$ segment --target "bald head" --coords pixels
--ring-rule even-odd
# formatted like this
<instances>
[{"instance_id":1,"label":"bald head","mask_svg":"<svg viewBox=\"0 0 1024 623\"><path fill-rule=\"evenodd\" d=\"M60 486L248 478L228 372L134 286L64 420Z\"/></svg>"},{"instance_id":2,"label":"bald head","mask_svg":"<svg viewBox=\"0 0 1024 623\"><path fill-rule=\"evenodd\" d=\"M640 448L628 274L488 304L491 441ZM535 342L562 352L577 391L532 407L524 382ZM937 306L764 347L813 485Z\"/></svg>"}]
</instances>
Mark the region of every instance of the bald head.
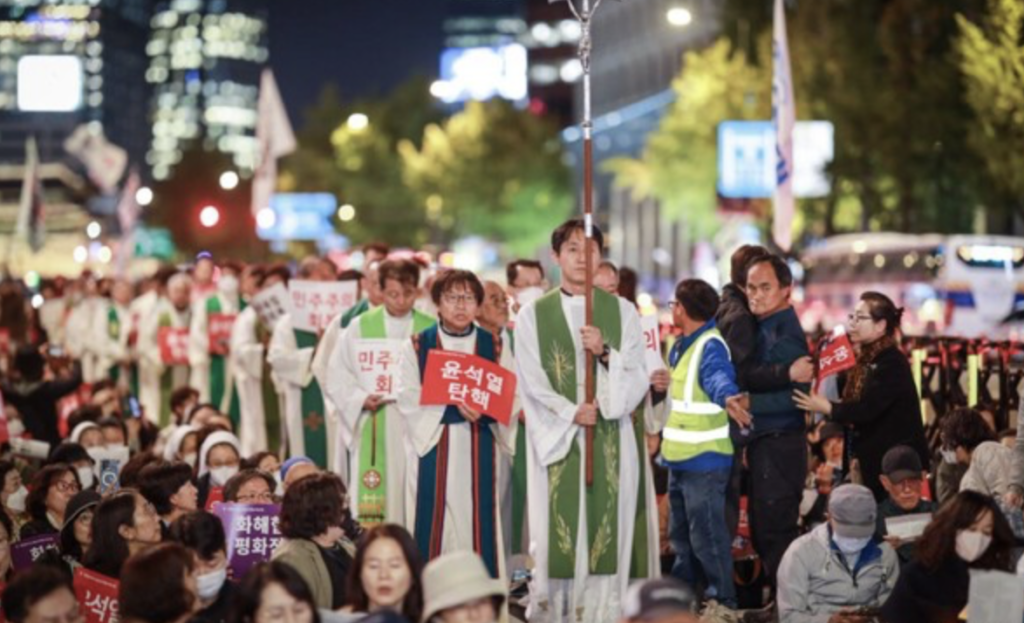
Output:
<instances>
[{"instance_id":1,"label":"bald head","mask_svg":"<svg viewBox=\"0 0 1024 623\"><path fill-rule=\"evenodd\" d=\"M508 325L510 315L507 295L501 285L493 281L485 281L484 286L484 302L478 307L477 316L477 322L485 329L494 333L498 333Z\"/></svg>"}]
</instances>

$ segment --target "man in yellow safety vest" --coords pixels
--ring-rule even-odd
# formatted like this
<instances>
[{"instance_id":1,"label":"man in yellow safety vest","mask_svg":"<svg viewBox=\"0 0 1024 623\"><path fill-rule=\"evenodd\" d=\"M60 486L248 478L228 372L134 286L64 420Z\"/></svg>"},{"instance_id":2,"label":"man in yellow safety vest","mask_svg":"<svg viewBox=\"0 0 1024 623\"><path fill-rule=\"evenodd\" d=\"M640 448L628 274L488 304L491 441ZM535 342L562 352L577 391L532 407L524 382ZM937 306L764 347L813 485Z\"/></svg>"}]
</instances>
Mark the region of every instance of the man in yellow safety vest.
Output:
<instances>
[{"instance_id":1,"label":"man in yellow safety vest","mask_svg":"<svg viewBox=\"0 0 1024 623\"><path fill-rule=\"evenodd\" d=\"M687 279L678 284L673 305L673 321L683 332L670 353L671 375L670 396L672 412L663 431L662 458L669 471L670 520L669 537L676 556L671 574L695 587L700 576L706 579L705 599L734 610L737 606L733 576L730 538L725 519L726 490L733 461L733 447L729 434L729 413L726 408L726 399L739 393L729 351L714 321L720 297L708 283L697 279Z\"/></svg>"}]
</instances>

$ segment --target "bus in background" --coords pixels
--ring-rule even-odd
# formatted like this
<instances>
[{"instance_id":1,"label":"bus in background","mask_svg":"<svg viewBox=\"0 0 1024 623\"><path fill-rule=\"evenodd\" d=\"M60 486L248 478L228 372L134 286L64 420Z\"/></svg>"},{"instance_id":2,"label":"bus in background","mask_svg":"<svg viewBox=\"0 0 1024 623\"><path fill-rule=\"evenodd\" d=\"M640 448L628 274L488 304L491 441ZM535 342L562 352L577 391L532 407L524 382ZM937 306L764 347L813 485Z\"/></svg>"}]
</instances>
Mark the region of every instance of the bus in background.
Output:
<instances>
[{"instance_id":1,"label":"bus in background","mask_svg":"<svg viewBox=\"0 0 1024 623\"><path fill-rule=\"evenodd\" d=\"M1024 322L1006 321L1024 309L1024 238L980 235L913 235L890 233L871 233L836 236L806 250L800 260L804 271L802 298L798 305L804 327L808 331L828 330L845 321L862 292L872 290L884 293L905 310L903 329L907 335L941 335L973 338L1024 339Z\"/></svg>"}]
</instances>

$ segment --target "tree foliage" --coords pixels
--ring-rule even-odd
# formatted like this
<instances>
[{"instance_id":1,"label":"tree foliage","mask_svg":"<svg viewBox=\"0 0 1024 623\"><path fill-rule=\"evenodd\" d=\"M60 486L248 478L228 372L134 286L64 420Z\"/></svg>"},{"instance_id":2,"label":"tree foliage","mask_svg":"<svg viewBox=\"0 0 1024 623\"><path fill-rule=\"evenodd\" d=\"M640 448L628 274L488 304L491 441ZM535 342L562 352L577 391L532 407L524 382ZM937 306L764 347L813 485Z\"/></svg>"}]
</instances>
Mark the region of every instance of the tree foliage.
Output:
<instances>
[{"instance_id":1,"label":"tree foliage","mask_svg":"<svg viewBox=\"0 0 1024 623\"><path fill-rule=\"evenodd\" d=\"M983 163L1007 212L1024 208L1024 5L1018 0L989 0L989 16L978 25L964 16L958 16L960 35L957 41L959 67L964 76L966 99L974 114L968 142L974 153Z\"/></svg>"}]
</instances>

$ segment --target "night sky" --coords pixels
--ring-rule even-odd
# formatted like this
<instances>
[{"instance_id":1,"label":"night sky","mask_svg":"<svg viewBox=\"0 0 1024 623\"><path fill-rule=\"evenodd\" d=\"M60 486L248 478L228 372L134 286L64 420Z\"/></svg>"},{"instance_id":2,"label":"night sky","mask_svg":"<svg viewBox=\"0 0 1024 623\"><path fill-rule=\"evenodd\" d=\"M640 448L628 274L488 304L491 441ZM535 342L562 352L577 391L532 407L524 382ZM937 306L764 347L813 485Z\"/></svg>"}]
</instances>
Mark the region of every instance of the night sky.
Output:
<instances>
[{"instance_id":1,"label":"night sky","mask_svg":"<svg viewBox=\"0 0 1024 623\"><path fill-rule=\"evenodd\" d=\"M293 123L297 128L301 126L305 109L314 103L324 85L334 82L345 100L386 92L407 78L419 74L435 77L438 71L438 59L442 44L442 18L444 3L440 0L277 0L272 3L269 28L270 44L270 62Z\"/></svg>"}]
</instances>

